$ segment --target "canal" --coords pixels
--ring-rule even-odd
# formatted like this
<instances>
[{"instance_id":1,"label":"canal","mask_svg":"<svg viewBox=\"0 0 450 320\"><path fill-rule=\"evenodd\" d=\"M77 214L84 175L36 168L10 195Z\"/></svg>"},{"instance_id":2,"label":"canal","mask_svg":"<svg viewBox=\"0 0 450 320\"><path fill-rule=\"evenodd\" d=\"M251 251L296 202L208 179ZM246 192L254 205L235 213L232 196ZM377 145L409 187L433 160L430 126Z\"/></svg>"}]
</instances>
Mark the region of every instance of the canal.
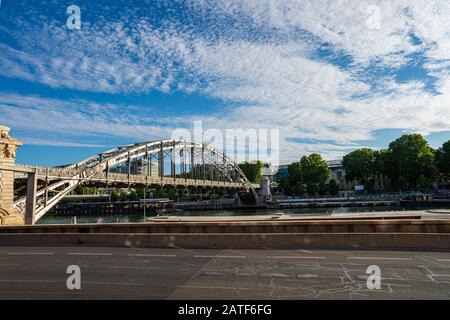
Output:
<instances>
[{"instance_id":1,"label":"canal","mask_svg":"<svg viewBox=\"0 0 450 320\"><path fill-rule=\"evenodd\" d=\"M374 206L372 207L351 207L329 208L312 208L290 209L272 209L274 210L264 209L236 210L223 210L185 211L176 215L181 216L243 216L266 215L271 215L283 213L289 215L311 215L324 216L333 214L382 212L397 212L417 210L427 210L423 207L417 208L404 208L396 206ZM119 214L107 215L77 215L76 219L78 224L97 223L140 223L145 221L144 213L132 214L123 215ZM39 224L71 224L73 216L69 215L60 216L47 214L36 223Z\"/></svg>"}]
</instances>

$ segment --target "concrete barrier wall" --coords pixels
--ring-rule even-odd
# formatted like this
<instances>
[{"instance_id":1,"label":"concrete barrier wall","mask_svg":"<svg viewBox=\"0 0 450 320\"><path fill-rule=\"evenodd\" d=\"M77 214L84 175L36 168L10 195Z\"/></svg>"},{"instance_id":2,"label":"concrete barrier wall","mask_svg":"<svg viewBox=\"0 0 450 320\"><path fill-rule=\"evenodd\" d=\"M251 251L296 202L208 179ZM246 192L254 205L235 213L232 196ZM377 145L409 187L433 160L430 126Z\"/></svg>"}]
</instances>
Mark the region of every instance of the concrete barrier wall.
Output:
<instances>
[{"instance_id":1,"label":"concrete barrier wall","mask_svg":"<svg viewBox=\"0 0 450 320\"><path fill-rule=\"evenodd\" d=\"M259 233L233 234L198 234L194 233L186 234L182 233L162 234L122 234L118 233L110 234L56 234L46 233L44 234L0 234L0 246L42 246L53 247L58 246L75 247L79 246L116 247L191 248L253 248L257 249L270 248L342 248L353 249L360 248L419 249L423 250L428 249L450 250L450 234L434 233L379 233L375 234L347 233L334 234L330 233L312 233L308 234L298 233L291 234L287 233L273 233L269 234Z\"/></svg>"},{"instance_id":2,"label":"concrete barrier wall","mask_svg":"<svg viewBox=\"0 0 450 320\"><path fill-rule=\"evenodd\" d=\"M368 221L269 221L233 222L182 222L139 224L65 225L27 226L13 227L0 227L0 234L13 233L67 233L92 234L115 233L167 234L174 233L194 233L203 234L214 233L219 234L235 233L239 234L250 233L256 234L259 233L450 233L450 220L370 220Z\"/></svg>"}]
</instances>

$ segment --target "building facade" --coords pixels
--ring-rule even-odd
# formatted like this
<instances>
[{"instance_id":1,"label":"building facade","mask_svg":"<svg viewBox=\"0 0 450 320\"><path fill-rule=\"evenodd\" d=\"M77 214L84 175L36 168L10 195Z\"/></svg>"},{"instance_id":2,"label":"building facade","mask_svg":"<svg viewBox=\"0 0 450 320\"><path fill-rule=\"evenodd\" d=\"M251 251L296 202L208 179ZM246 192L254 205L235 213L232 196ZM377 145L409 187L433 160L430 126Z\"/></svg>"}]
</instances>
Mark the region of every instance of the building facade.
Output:
<instances>
[{"instance_id":1,"label":"building facade","mask_svg":"<svg viewBox=\"0 0 450 320\"><path fill-rule=\"evenodd\" d=\"M331 175L329 180L326 182L328 183L332 180L334 180L339 184L340 190L345 191L345 190L350 191L354 189L354 182L346 182L346 173L341 160L335 160L331 161L326 161L331 171ZM275 170L273 169L264 171L274 173L268 177L273 181L279 183L282 178L288 179L289 174L288 169L289 165L281 165Z\"/></svg>"}]
</instances>

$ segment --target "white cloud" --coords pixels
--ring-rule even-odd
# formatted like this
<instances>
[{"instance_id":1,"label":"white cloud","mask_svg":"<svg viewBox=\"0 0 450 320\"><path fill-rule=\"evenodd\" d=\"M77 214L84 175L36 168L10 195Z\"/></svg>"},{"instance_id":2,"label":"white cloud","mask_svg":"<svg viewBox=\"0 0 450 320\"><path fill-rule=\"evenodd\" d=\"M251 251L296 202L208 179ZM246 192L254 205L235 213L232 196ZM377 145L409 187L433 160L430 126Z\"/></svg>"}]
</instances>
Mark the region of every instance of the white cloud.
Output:
<instances>
[{"instance_id":1,"label":"white cloud","mask_svg":"<svg viewBox=\"0 0 450 320\"><path fill-rule=\"evenodd\" d=\"M105 104L100 104L84 100L70 100L52 99L34 96L11 94L1 94L0 99L0 117L2 123L11 126L15 130L36 133L40 136L33 138L41 140L28 140L41 145L44 140L41 136L52 136L56 141L58 136L63 136L65 140L70 139L74 141L64 141L63 145L80 143L81 144L100 144L91 142L92 136L103 144L121 144L125 140L129 142L164 138L170 135L173 127L164 128L163 124L169 120L163 117L158 117L159 113L148 108L145 119L147 123L143 125L140 118L136 116L136 106Z\"/></svg>"},{"instance_id":2,"label":"white cloud","mask_svg":"<svg viewBox=\"0 0 450 320\"><path fill-rule=\"evenodd\" d=\"M449 1L374 1L369 3L355 0L304 1L286 0L273 1L267 0L191 0L191 14L209 14L217 20L235 19L237 25L219 29L213 22L201 32L189 25L181 27L173 22L157 28L143 18L135 24L130 16L112 22L84 23L81 33L70 33L53 20L44 24L41 29L28 22L22 22L24 30L13 33L19 44L17 48L0 43L0 75L44 83L50 87L124 94L157 90L166 93L176 91L195 92L230 102L231 108L202 118L207 128L279 128L282 140L282 162L298 159L302 153L319 152L331 159L359 146L356 141L372 139L375 130L398 129L428 133L450 130L450 81L448 77L450 44ZM168 118L163 114L153 116L149 110L140 106L102 105L84 101L68 101L17 95L1 95L0 110L10 124L38 132L61 132L76 138L103 135L131 138L170 136L170 131L178 126L186 127L199 117ZM403 65L411 63L410 54L423 52L427 59L425 66L429 74L436 77L436 93L429 93L423 80L398 83L392 75L378 75L373 91L373 76L362 72L368 68L383 67L394 72ZM325 43L331 44L337 58L340 53L349 55L354 61L349 67L340 67L314 56L317 47ZM370 4L380 7L380 29L370 29L367 25ZM254 30L265 33L266 37L247 37ZM132 115L136 108L147 115L140 118ZM420 39L422 43L413 43L412 34Z\"/></svg>"}]
</instances>

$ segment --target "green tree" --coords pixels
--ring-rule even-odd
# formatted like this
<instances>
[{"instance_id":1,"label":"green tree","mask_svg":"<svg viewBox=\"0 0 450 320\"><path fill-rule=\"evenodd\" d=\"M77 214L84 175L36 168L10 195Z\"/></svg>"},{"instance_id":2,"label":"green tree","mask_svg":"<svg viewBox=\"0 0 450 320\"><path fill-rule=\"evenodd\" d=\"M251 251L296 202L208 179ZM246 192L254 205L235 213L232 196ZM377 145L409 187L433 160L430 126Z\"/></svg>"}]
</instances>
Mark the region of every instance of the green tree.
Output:
<instances>
[{"instance_id":1,"label":"green tree","mask_svg":"<svg viewBox=\"0 0 450 320\"><path fill-rule=\"evenodd\" d=\"M304 194L305 190L305 189L304 185L302 181L297 181L295 184L291 189L293 194L302 196Z\"/></svg>"},{"instance_id":2,"label":"green tree","mask_svg":"<svg viewBox=\"0 0 450 320\"><path fill-rule=\"evenodd\" d=\"M437 150L436 155L436 163L438 170L439 168L439 173L440 173L449 178L450 178L450 140L443 144L443 146L439 149Z\"/></svg>"},{"instance_id":3,"label":"green tree","mask_svg":"<svg viewBox=\"0 0 450 320\"><path fill-rule=\"evenodd\" d=\"M365 185L366 187L367 192L370 194L374 194L375 192L375 184L373 180L374 179L369 179L366 183Z\"/></svg>"},{"instance_id":4,"label":"green tree","mask_svg":"<svg viewBox=\"0 0 450 320\"><path fill-rule=\"evenodd\" d=\"M408 184L411 186L415 186L419 177L422 175L427 178L432 178L435 173L434 158L435 160L435 151L431 148L426 140L419 134L409 134L401 137L390 144L387 152L385 164L386 174L394 181L396 181L398 186L401 187L400 178L402 177L407 180Z\"/></svg>"},{"instance_id":5,"label":"green tree","mask_svg":"<svg viewBox=\"0 0 450 320\"><path fill-rule=\"evenodd\" d=\"M122 191L121 190L119 200L123 202L124 201L128 201L128 198L127 193L126 193Z\"/></svg>"},{"instance_id":6,"label":"green tree","mask_svg":"<svg viewBox=\"0 0 450 320\"><path fill-rule=\"evenodd\" d=\"M119 201L120 197L119 192L118 194L117 190L112 190L111 193L111 200L112 202L116 202Z\"/></svg>"},{"instance_id":7,"label":"green tree","mask_svg":"<svg viewBox=\"0 0 450 320\"><path fill-rule=\"evenodd\" d=\"M430 179L427 178L423 176L420 176L417 181L417 188L420 192L425 193L429 192L430 186L431 184Z\"/></svg>"},{"instance_id":8,"label":"green tree","mask_svg":"<svg viewBox=\"0 0 450 320\"><path fill-rule=\"evenodd\" d=\"M178 197L178 190L174 187L172 188L168 188L167 192L169 196L170 199L176 200Z\"/></svg>"},{"instance_id":9,"label":"green tree","mask_svg":"<svg viewBox=\"0 0 450 320\"><path fill-rule=\"evenodd\" d=\"M141 199L148 198L149 192L144 188L140 188L136 190L136 192L140 200Z\"/></svg>"},{"instance_id":10,"label":"green tree","mask_svg":"<svg viewBox=\"0 0 450 320\"><path fill-rule=\"evenodd\" d=\"M287 179L288 188L287 186L288 195L302 195L304 191L302 170L299 162L294 162L288 166L288 181Z\"/></svg>"},{"instance_id":11,"label":"green tree","mask_svg":"<svg viewBox=\"0 0 450 320\"><path fill-rule=\"evenodd\" d=\"M334 196L338 195L339 191L339 186L335 179L331 179L329 183L329 189L330 195Z\"/></svg>"},{"instance_id":12,"label":"green tree","mask_svg":"<svg viewBox=\"0 0 450 320\"><path fill-rule=\"evenodd\" d=\"M314 183L310 182L307 183L306 191L307 189L307 194L311 196L314 196L316 191L316 185Z\"/></svg>"},{"instance_id":13,"label":"green tree","mask_svg":"<svg viewBox=\"0 0 450 320\"><path fill-rule=\"evenodd\" d=\"M319 195L321 196L325 196L327 192L327 189L325 183L321 182L320 182L318 186Z\"/></svg>"},{"instance_id":14,"label":"green tree","mask_svg":"<svg viewBox=\"0 0 450 320\"><path fill-rule=\"evenodd\" d=\"M293 187L298 183L303 183L303 179L302 170L301 166L299 162L294 162L288 166L288 184L292 187Z\"/></svg>"},{"instance_id":15,"label":"green tree","mask_svg":"<svg viewBox=\"0 0 450 320\"><path fill-rule=\"evenodd\" d=\"M318 154L310 154L312 155L302 157L300 161L301 176L303 177L303 182L307 184L312 184L316 185L321 184L325 184L331 176L331 171L328 165L324 159Z\"/></svg>"},{"instance_id":16,"label":"green tree","mask_svg":"<svg viewBox=\"0 0 450 320\"><path fill-rule=\"evenodd\" d=\"M131 201L139 201L140 199L138 193L134 190L132 190L128 195L128 199Z\"/></svg>"},{"instance_id":17,"label":"green tree","mask_svg":"<svg viewBox=\"0 0 450 320\"><path fill-rule=\"evenodd\" d=\"M240 169L242 170L249 181L253 183L259 183L261 176L263 167L264 169L264 164L260 161L256 161L255 163L251 163L247 162L239 164Z\"/></svg>"},{"instance_id":18,"label":"green tree","mask_svg":"<svg viewBox=\"0 0 450 320\"><path fill-rule=\"evenodd\" d=\"M74 194L81 195L94 195L98 194L98 188L94 187L91 187L83 186L81 187L77 187L74 192Z\"/></svg>"},{"instance_id":19,"label":"green tree","mask_svg":"<svg viewBox=\"0 0 450 320\"><path fill-rule=\"evenodd\" d=\"M312 154L301 158L300 162L294 162L288 166L288 179L287 183L288 185L287 189L298 196L303 194L306 186L306 193L314 195L319 185L325 186L325 184L331 175L331 171L325 160L318 154Z\"/></svg>"},{"instance_id":20,"label":"green tree","mask_svg":"<svg viewBox=\"0 0 450 320\"><path fill-rule=\"evenodd\" d=\"M408 179L403 176L400 176L398 179L397 185L399 190L401 191L405 191L408 190L409 186L409 184Z\"/></svg>"},{"instance_id":21,"label":"green tree","mask_svg":"<svg viewBox=\"0 0 450 320\"><path fill-rule=\"evenodd\" d=\"M282 192L286 193L288 185L288 183L286 177L282 176L284 177L281 177L279 183L279 187Z\"/></svg>"},{"instance_id":22,"label":"green tree","mask_svg":"<svg viewBox=\"0 0 450 320\"><path fill-rule=\"evenodd\" d=\"M366 148L362 148L364 149L359 149L352 152L343 157L342 163L346 172L346 177L347 181L359 180L365 182L371 177L375 174L375 153L372 149Z\"/></svg>"},{"instance_id":23,"label":"green tree","mask_svg":"<svg viewBox=\"0 0 450 320\"><path fill-rule=\"evenodd\" d=\"M378 151L374 151L374 173L380 175L384 175L386 171L386 160L388 155L388 151L386 150L376 150Z\"/></svg>"},{"instance_id":24,"label":"green tree","mask_svg":"<svg viewBox=\"0 0 450 320\"><path fill-rule=\"evenodd\" d=\"M385 176L383 178L383 185L384 191L388 192L392 191L392 181L389 177Z\"/></svg>"}]
</instances>

